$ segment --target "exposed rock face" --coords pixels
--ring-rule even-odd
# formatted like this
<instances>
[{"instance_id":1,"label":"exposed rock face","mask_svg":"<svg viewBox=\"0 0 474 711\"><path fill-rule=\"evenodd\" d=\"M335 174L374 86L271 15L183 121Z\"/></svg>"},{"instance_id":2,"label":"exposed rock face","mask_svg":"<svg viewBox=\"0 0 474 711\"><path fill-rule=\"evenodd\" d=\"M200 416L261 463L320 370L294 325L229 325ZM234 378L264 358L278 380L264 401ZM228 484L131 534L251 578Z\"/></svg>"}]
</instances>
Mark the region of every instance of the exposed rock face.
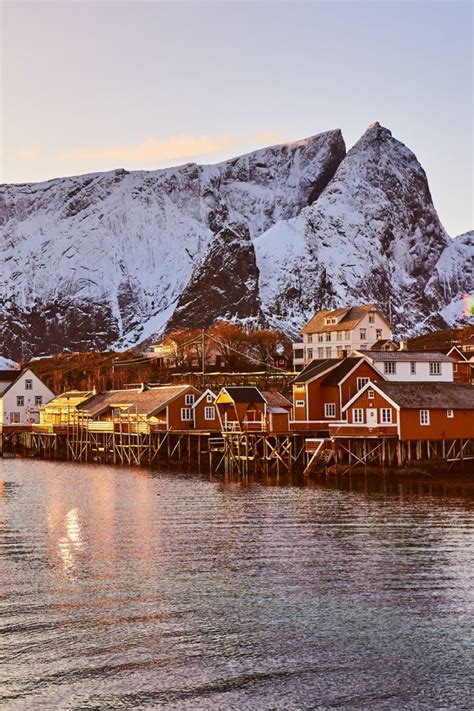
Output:
<instances>
[{"instance_id":1,"label":"exposed rock face","mask_svg":"<svg viewBox=\"0 0 474 711\"><path fill-rule=\"evenodd\" d=\"M441 255L450 243L433 206L425 173L412 152L392 137L390 131L374 123L341 163L334 177L316 201L294 218L275 225L255 240L257 262L260 272L260 292L263 312L271 324L296 332L316 309L353 303L375 302L387 314L392 307L393 321L403 333L414 333L443 325L439 302L432 291L427 291L426 286Z\"/></svg>"},{"instance_id":2,"label":"exposed rock face","mask_svg":"<svg viewBox=\"0 0 474 711\"><path fill-rule=\"evenodd\" d=\"M413 153L378 124L373 124L346 156L341 131L332 131L295 143L267 148L212 166L187 165L153 172L120 170L29 185L3 186L0 196L2 239L0 250L0 335L3 355L15 358L67 350L118 348L137 344L166 328L206 326L221 318L274 326L294 336L317 308L374 301L386 314L391 310L399 335L413 335L437 327L464 322L462 293L473 291L473 232L451 240L443 229L433 205L425 173Z\"/></svg>"},{"instance_id":3,"label":"exposed rock face","mask_svg":"<svg viewBox=\"0 0 474 711\"><path fill-rule=\"evenodd\" d=\"M221 229L212 240L201 262L196 268L192 278L180 297L176 310L167 325L169 330L178 327L206 328L220 319L244 321L256 325L263 324L263 319L259 306L258 273L253 246L247 227L238 222Z\"/></svg>"},{"instance_id":4,"label":"exposed rock face","mask_svg":"<svg viewBox=\"0 0 474 711\"><path fill-rule=\"evenodd\" d=\"M241 224L253 239L279 220L286 220L296 215L333 175L345 154L345 145L340 131L331 131L296 143L267 148L212 166L186 165L165 170L128 172L123 170L54 180L45 183L3 186L0 193L0 223L2 231L0 262L0 337L5 355L28 357L40 353L133 345L159 331L171 316L180 297L214 236L230 223ZM256 302L248 312L258 313Z\"/></svg>"}]
</instances>

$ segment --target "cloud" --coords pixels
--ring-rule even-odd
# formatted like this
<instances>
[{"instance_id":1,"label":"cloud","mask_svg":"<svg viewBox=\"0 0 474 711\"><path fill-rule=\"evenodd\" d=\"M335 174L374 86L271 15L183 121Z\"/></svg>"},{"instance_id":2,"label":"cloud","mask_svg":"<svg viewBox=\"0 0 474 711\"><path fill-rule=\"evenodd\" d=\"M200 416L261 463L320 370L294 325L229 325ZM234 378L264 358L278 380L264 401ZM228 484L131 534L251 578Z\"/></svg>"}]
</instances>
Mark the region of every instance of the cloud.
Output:
<instances>
[{"instance_id":1,"label":"cloud","mask_svg":"<svg viewBox=\"0 0 474 711\"><path fill-rule=\"evenodd\" d=\"M40 151L36 148L23 148L16 151L15 156L17 159L25 161L37 161L40 157Z\"/></svg>"},{"instance_id":2,"label":"cloud","mask_svg":"<svg viewBox=\"0 0 474 711\"><path fill-rule=\"evenodd\" d=\"M86 161L104 160L109 161L129 161L144 162L151 161L155 162L160 161L185 160L198 156L213 154L230 147L236 143L236 138L231 136L213 136L209 135L195 136L183 134L163 139L148 138L141 143L134 146L121 146L75 149L62 152L59 157L61 160Z\"/></svg>"}]
</instances>

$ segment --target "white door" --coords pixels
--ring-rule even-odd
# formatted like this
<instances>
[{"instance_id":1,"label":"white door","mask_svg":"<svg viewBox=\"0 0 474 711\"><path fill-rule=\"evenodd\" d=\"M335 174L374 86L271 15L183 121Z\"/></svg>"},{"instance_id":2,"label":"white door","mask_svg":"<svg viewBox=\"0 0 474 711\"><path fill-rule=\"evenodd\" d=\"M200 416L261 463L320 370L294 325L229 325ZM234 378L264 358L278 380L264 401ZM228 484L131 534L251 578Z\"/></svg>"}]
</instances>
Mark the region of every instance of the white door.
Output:
<instances>
[{"instance_id":1,"label":"white door","mask_svg":"<svg viewBox=\"0 0 474 711\"><path fill-rule=\"evenodd\" d=\"M377 409L375 408L367 408L367 424L369 427L376 426L377 424Z\"/></svg>"}]
</instances>

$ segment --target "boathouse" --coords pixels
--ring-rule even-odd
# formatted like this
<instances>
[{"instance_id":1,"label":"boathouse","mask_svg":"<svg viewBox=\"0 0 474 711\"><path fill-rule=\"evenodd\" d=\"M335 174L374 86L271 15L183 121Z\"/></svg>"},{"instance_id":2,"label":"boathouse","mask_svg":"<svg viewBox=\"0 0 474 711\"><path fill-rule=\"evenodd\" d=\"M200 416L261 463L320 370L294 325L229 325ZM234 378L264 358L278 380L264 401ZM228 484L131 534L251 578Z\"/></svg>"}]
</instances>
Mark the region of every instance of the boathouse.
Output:
<instances>
[{"instance_id":1,"label":"boathouse","mask_svg":"<svg viewBox=\"0 0 474 711\"><path fill-rule=\"evenodd\" d=\"M221 427L216 405L217 394L210 389L206 389L195 402L193 406L194 428L198 430L203 430L220 431Z\"/></svg>"},{"instance_id":2,"label":"boathouse","mask_svg":"<svg viewBox=\"0 0 474 711\"><path fill-rule=\"evenodd\" d=\"M343 408L343 415L347 418L347 422L331 425L330 432L333 437L396 437L399 441L474 439L474 390L472 386L453 383L399 382L368 382Z\"/></svg>"},{"instance_id":3,"label":"boathouse","mask_svg":"<svg viewBox=\"0 0 474 711\"><path fill-rule=\"evenodd\" d=\"M261 392L256 387L236 386L222 388L216 399L216 404L221 427L222 430L264 430L265 424L265 400Z\"/></svg>"},{"instance_id":4,"label":"boathouse","mask_svg":"<svg viewBox=\"0 0 474 711\"><path fill-rule=\"evenodd\" d=\"M383 378L371 364L364 357L350 357L341 359L314 360L293 380L293 418L290 425L292 431L318 431L327 430L330 423L343 419L342 408L369 380L382 380Z\"/></svg>"},{"instance_id":5,"label":"boathouse","mask_svg":"<svg viewBox=\"0 0 474 711\"><path fill-rule=\"evenodd\" d=\"M261 391L266 403L265 412L265 417L266 431L269 433L285 433L290 431L290 422L292 410L292 402L277 391Z\"/></svg>"}]
</instances>

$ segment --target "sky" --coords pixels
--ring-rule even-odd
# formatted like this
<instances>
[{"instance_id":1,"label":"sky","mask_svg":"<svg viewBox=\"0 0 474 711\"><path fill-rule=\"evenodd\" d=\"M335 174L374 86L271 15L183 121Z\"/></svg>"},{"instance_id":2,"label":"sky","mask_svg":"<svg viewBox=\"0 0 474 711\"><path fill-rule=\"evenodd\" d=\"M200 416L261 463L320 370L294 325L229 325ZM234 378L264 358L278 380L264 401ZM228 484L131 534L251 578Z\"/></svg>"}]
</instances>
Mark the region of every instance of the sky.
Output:
<instances>
[{"instance_id":1,"label":"sky","mask_svg":"<svg viewBox=\"0 0 474 711\"><path fill-rule=\"evenodd\" d=\"M149 170L192 161L211 163L266 145L295 140L340 127L349 149L372 122L378 121L415 152L427 174L434 201L442 222L452 237L473 228L473 3L469 0L311 2L262 0L173 2L44 0L3 0L1 7L1 181L26 182L117 168Z\"/></svg>"}]
</instances>

